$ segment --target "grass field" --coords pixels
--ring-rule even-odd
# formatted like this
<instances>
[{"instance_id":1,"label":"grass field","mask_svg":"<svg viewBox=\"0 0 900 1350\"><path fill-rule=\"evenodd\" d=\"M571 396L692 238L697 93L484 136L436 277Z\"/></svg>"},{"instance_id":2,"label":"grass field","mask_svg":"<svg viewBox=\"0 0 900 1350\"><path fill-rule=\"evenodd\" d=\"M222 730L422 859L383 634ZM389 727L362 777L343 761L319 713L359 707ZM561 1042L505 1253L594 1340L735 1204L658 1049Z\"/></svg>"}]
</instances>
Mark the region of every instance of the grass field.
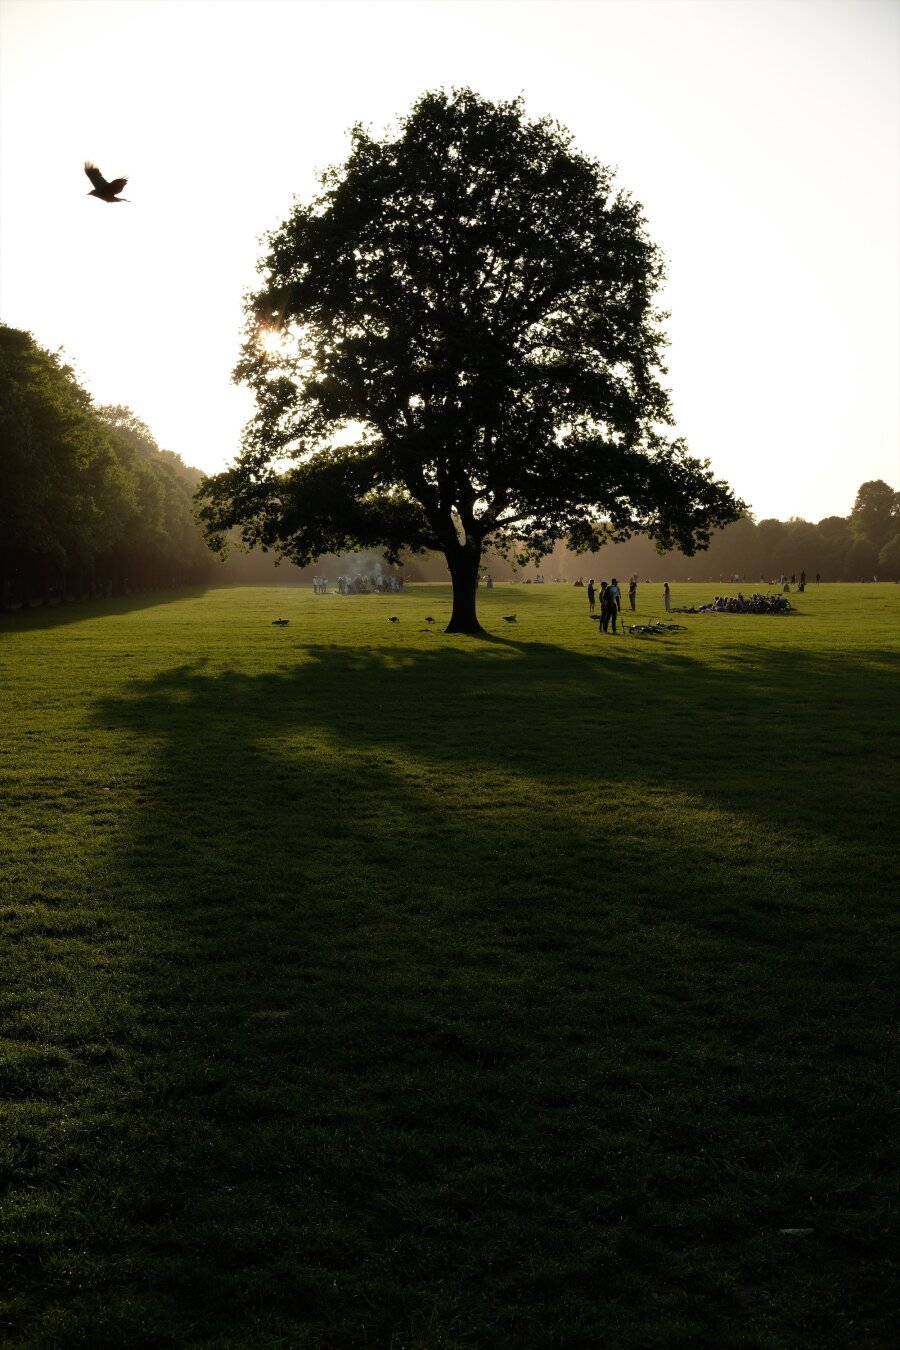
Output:
<instances>
[{"instance_id":1,"label":"grass field","mask_svg":"<svg viewBox=\"0 0 900 1350\"><path fill-rule=\"evenodd\" d=\"M480 597L489 642L448 637L422 619L449 615L449 590L425 585L399 597L319 597L293 589L217 590L0 617L3 965L0 1106L0 1340L13 1347L443 1347L869 1347L893 1344L897 1284L890 1243L897 1196L889 1155L896 1101L892 1029L899 586L823 586L797 598L798 615L687 617L687 635L645 640L599 635L579 589L502 587ZM661 617L659 586L639 590L638 617ZM675 604L707 599L720 587L676 586Z\"/></svg>"}]
</instances>

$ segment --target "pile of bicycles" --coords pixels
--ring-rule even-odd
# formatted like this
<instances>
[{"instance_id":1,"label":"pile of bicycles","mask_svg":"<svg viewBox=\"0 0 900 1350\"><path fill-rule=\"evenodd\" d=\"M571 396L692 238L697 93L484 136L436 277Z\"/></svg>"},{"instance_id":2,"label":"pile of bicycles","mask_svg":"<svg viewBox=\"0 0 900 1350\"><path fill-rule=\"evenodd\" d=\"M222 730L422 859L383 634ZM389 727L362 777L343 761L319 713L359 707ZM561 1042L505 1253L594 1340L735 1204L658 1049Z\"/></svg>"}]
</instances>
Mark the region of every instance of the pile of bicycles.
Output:
<instances>
[{"instance_id":1,"label":"pile of bicycles","mask_svg":"<svg viewBox=\"0 0 900 1350\"><path fill-rule=\"evenodd\" d=\"M643 625L623 625L625 630L630 636L642 638L678 633L684 633L689 631L685 625L666 623L658 621Z\"/></svg>"}]
</instances>

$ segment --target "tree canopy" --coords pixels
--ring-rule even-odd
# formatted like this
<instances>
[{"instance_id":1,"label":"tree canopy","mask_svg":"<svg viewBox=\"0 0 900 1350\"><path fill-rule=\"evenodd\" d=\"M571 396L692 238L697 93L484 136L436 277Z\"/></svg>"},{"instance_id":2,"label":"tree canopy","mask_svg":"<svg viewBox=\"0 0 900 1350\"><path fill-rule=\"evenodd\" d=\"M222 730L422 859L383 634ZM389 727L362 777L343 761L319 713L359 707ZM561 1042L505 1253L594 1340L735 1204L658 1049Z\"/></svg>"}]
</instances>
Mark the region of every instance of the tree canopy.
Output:
<instances>
[{"instance_id":1,"label":"tree canopy","mask_svg":"<svg viewBox=\"0 0 900 1350\"><path fill-rule=\"evenodd\" d=\"M323 175L320 193L269 236L260 289L248 299L245 343L234 377L252 388L257 406L235 465L201 485L200 514L214 548L237 526L246 544L272 548L302 564L323 553L377 545L393 560L402 549L443 551L454 583L453 631L478 631L474 587L485 541L523 557L542 557L560 538L586 549L642 530L661 547L692 552L707 545L711 530L739 517L741 504L684 445L663 435L671 419L668 395L659 380L664 342L655 298L663 277L662 257L647 236L640 206L613 186L611 171L578 152L556 122L527 120L520 100L496 104L463 90L424 94L392 137L379 140L357 125L347 162Z\"/></svg>"},{"instance_id":2,"label":"tree canopy","mask_svg":"<svg viewBox=\"0 0 900 1350\"><path fill-rule=\"evenodd\" d=\"M877 553L900 532L900 495L883 480L870 480L860 485L850 518L851 528L856 536L870 545Z\"/></svg>"},{"instance_id":3,"label":"tree canopy","mask_svg":"<svg viewBox=\"0 0 900 1350\"><path fill-rule=\"evenodd\" d=\"M41 349L29 333L0 324L0 604L29 603L33 592L64 598L69 591L93 593L167 586L207 576L209 557L193 515L193 494L202 475L184 465L178 456L159 449L148 429L125 407L96 407L70 367L56 354Z\"/></svg>"}]
</instances>

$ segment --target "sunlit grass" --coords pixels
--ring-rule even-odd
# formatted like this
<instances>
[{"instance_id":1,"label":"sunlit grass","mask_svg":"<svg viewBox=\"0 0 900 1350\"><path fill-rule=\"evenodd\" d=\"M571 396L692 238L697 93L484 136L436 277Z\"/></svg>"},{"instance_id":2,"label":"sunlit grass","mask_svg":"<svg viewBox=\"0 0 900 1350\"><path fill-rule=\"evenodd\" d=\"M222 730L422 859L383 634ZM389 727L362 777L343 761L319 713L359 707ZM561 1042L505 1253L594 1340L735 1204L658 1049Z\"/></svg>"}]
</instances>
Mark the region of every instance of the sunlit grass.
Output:
<instances>
[{"instance_id":1,"label":"sunlit grass","mask_svg":"<svg viewBox=\"0 0 900 1350\"><path fill-rule=\"evenodd\" d=\"M895 854L897 587L812 589L789 619L689 615L687 635L646 640L598 635L581 590L514 586L480 596L488 642L444 636L448 590L426 586L399 597L319 597L289 588L216 591L167 602L34 612L0 620L3 950L2 1335L11 1345L570 1346L836 1346L889 1343L891 890ZM650 587L639 591L638 618L662 616ZM678 586L674 603L708 598L709 588Z\"/></svg>"}]
</instances>

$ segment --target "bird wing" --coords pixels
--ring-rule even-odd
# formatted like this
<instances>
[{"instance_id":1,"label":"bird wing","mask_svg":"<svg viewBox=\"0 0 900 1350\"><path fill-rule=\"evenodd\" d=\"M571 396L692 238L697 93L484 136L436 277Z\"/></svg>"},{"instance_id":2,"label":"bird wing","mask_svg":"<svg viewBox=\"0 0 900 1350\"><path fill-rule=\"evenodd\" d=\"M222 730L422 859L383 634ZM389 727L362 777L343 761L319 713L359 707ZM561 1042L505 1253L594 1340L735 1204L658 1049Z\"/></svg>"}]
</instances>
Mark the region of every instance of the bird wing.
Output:
<instances>
[{"instance_id":1,"label":"bird wing","mask_svg":"<svg viewBox=\"0 0 900 1350\"><path fill-rule=\"evenodd\" d=\"M84 170L95 189L100 190L108 189L111 185L106 182L96 165L87 160L84 165ZM121 184L124 186L124 179Z\"/></svg>"},{"instance_id":2,"label":"bird wing","mask_svg":"<svg viewBox=\"0 0 900 1350\"><path fill-rule=\"evenodd\" d=\"M128 178L119 178L113 181L108 185L113 194L119 194L128 182Z\"/></svg>"}]
</instances>

